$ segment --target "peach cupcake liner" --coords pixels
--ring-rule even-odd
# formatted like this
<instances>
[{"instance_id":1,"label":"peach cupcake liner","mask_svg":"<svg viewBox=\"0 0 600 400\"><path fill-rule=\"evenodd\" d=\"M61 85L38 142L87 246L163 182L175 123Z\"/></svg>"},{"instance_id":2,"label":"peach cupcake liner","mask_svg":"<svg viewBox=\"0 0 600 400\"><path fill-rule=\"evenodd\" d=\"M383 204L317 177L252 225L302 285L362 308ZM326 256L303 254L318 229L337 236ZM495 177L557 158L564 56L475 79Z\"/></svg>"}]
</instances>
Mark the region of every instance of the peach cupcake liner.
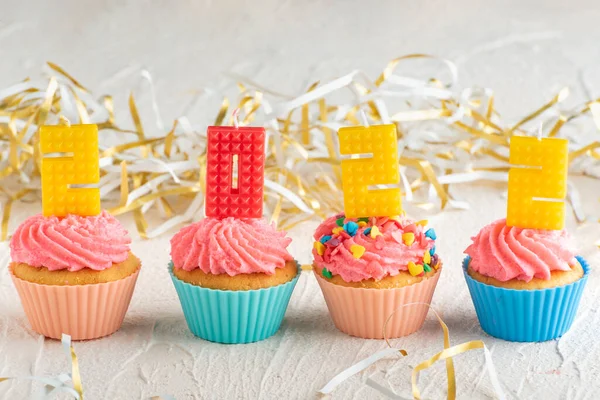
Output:
<instances>
[{"instance_id":1,"label":"peach cupcake liner","mask_svg":"<svg viewBox=\"0 0 600 400\"><path fill-rule=\"evenodd\" d=\"M314 268L314 273L321 289L334 324L341 331L349 335L367 339L383 339L383 326L388 318L395 313L388 323L386 329L386 338L396 338L410 335L421 328L425 320L429 308L423 304L418 304L408 307L400 307L412 303L421 303L430 304L442 269L428 279L406 287L391 289L372 289L345 287L328 282Z\"/></svg>"},{"instance_id":2,"label":"peach cupcake liner","mask_svg":"<svg viewBox=\"0 0 600 400\"><path fill-rule=\"evenodd\" d=\"M121 326L130 303L138 276L140 267L136 272L125 278L111 282L97 284L66 286L46 285L29 282L16 277L10 267L11 277L18 292L26 315L34 331L47 337L60 340L63 333L70 335L73 340L85 340L94 339L109 335L117 331Z\"/></svg>"}]
</instances>

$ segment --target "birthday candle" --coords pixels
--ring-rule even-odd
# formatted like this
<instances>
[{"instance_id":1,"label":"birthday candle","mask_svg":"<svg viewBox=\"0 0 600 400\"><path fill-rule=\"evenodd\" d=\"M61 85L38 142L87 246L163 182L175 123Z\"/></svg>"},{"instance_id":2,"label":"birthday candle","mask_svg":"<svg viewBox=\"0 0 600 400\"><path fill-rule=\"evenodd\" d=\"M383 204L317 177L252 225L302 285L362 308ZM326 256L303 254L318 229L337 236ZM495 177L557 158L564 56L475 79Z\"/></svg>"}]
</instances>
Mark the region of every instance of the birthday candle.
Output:
<instances>
[{"instance_id":1,"label":"birthday candle","mask_svg":"<svg viewBox=\"0 0 600 400\"><path fill-rule=\"evenodd\" d=\"M262 218L263 207L264 161L265 131L263 127L248 127L210 126L208 130L206 189L206 197L205 212L208 217L223 218L227 217L244 218ZM234 174L237 168L237 183L234 179Z\"/></svg>"},{"instance_id":2,"label":"birthday candle","mask_svg":"<svg viewBox=\"0 0 600 400\"><path fill-rule=\"evenodd\" d=\"M564 139L548 138L541 139L533 137L513 136L510 142L510 163L515 166L509 170L507 213L507 225L525 228L560 230L564 228L566 187L568 168L568 141Z\"/></svg>"},{"instance_id":3,"label":"birthday candle","mask_svg":"<svg viewBox=\"0 0 600 400\"><path fill-rule=\"evenodd\" d=\"M401 214L402 209L400 188L394 188L370 190L368 186L383 184L398 184L400 179L398 160L396 128L394 124L363 127L348 127L339 129L340 152L344 155L363 154L371 154L372 158L345 159L341 161L342 171L342 183L344 195L344 209L347 217L393 216Z\"/></svg>"},{"instance_id":4,"label":"birthday candle","mask_svg":"<svg viewBox=\"0 0 600 400\"><path fill-rule=\"evenodd\" d=\"M69 214L75 214L83 216L92 216L100 213L100 193L98 188L71 187L71 185L80 185L97 184L99 180L98 130L96 125L61 125L57 126L40 126L40 148L42 155L41 171L42 189L42 206L44 216L65 216Z\"/></svg>"}]
</instances>

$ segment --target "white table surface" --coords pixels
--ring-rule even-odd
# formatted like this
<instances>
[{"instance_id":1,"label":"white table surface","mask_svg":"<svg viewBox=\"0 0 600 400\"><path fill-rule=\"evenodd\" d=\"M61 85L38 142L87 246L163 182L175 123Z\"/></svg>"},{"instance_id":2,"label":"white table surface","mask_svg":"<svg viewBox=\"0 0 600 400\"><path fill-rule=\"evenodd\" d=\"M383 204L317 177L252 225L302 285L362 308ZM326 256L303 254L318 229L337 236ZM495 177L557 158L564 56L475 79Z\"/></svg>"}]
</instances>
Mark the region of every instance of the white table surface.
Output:
<instances>
[{"instance_id":1,"label":"white table surface","mask_svg":"<svg viewBox=\"0 0 600 400\"><path fill-rule=\"evenodd\" d=\"M494 5L472 1L380 2L375 7L359 1L333 2L320 1L290 2L260 0L239 2L151 2L117 1L75 2L12 2L3 5L0 15L0 88L39 72L44 61L51 60L67 69L96 93L115 93L118 108L125 105L129 89L139 84L139 70L147 67L155 80L162 118L169 122L183 113L192 89L217 87L227 80L220 73L230 71L245 74L267 86L297 95L316 79L330 79L359 67L374 77L392 57L422 51L455 60L460 70L460 86L482 85L496 89L498 108L512 120L538 107L564 85L571 88L574 105L600 92L599 7L595 2L509 1ZM212 344L191 336L167 272L169 235L146 241L138 239L130 215L121 218L134 237L133 251L143 259L143 269L122 329L108 338L75 344L87 399L143 399L166 393L181 399L310 399L336 373L386 346L384 341L353 339L335 330L313 275L302 274L279 333L261 343L231 346ZM480 329L460 268L463 250L481 226L505 215L502 184L460 185L460 196L473 204L469 211L448 211L428 218L438 233L438 249L446 264L432 303L450 327L452 344L482 338L490 349L501 380L510 399L592 399L600 397L600 313L600 279L596 273L591 274L574 326L562 339L539 344L510 343L487 336ZM67 370L68 364L57 341L47 340L31 331L5 266L9 263L8 243L0 243L0 375L53 375ZM407 358L385 361L350 379L331 396L336 399L381 398L374 390L364 385L367 376L384 385L387 380L402 395L410 396L410 373L413 367L442 348L442 333L431 316L418 334L392 342L410 352ZM594 266L600 265L600 253L593 243L600 238L599 210L600 180L575 178L590 223L577 226L569 212L568 227L579 241L581 253ZM486 399L494 397L480 351L456 357L459 399ZM445 371L442 363L422 375L421 388L425 398L445 398ZM292 231L291 253L304 263L310 262L311 235L316 224L305 224ZM23 399L40 392L40 386L26 381L0 382L0 399ZM39 211L36 205L16 204L11 229L27 215ZM198 124L218 109L216 102L213 110L191 110L188 116ZM139 90L140 109L150 109L147 91Z\"/></svg>"}]
</instances>

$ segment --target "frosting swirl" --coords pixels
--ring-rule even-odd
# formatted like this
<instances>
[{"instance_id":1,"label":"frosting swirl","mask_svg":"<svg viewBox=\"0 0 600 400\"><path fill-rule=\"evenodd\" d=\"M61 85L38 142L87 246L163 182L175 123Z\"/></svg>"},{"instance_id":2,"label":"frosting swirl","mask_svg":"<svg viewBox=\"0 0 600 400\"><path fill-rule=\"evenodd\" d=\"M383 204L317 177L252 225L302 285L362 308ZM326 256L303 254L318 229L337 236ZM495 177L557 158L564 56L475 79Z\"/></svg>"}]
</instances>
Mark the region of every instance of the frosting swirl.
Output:
<instances>
[{"instance_id":1,"label":"frosting swirl","mask_svg":"<svg viewBox=\"0 0 600 400\"><path fill-rule=\"evenodd\" d=\"M469 266L481 274L502 281L517 279L527 282L534 278L550 280L552 271L570 271L570 265L576 265L576 250L572 244L570 235L564 230L560 231L531 229L527 229L506 226L506 219L502 219L485 226L473 239L473 243L464 251L471 259Z\"/></svg>"},{"instance_id":2,"label":"frosting swirl","mask_svg":"<svg viewBox=\"0 0 600 400\"><path fill-rule=\"evenodd\" d=\"M240 274L263 273L270 275L275 274L275 268L283 268L287 262L294 259L286 249L293 239L286 236L286 232L278 232L274 226L258 219L237 219L229 217L224 219L206 218L198 222L183 228L171 239L171 255L175 267L190 271L199 268L205 273L216 274L226 274L233 276Z\"/></svg>"},{"instance_id":3,"label":"frosting swirl","mask_svg":"<svg viewBox=\"0 0 600 400\"><path fill-rule=\"evenodd\" d=\"M118 220L105 211L96 216L87 216L69 215L63 218L55 217L45 217L40 214L27 218L17 229L10 243L11 257L14 262L25 263L35 267L46 267L49 271L66 270L73 272L86 268L99 271L109 268L114 264L123 262L128 258L130 239L127 231Z\"/></svg>"},{"instance_id":4,"label":"frosting swirl","mask_svg":"<svg viewBox=\"0 0 600 400\"><path fill-rule=\"evenodd\" d=\"M318 227L313 238L318 242L324 242L321 256L316 248L313 248L314 263L320 268L325 268L334 275L339 275L345 282L356 282L372 278L379 280L387 276L396 276L402 271L407 271L409 262L421 264L424 262L424 253L434 248L435 241L426 235L423 225L404 217L391 218L387 217L372 217L367 220L346 218L341 214L327 219ZM350 234L337 224L342 218L344 223L350 222L357 223L364 222L355 231L351 230ZM405 243L402 235L407 233L412 233L414 238L413 243ZM361 246L365 250L359 258L353 251L355 245ZM376 228L382 234L373 238L369 232Z\"/></svg>"}]
</instances>

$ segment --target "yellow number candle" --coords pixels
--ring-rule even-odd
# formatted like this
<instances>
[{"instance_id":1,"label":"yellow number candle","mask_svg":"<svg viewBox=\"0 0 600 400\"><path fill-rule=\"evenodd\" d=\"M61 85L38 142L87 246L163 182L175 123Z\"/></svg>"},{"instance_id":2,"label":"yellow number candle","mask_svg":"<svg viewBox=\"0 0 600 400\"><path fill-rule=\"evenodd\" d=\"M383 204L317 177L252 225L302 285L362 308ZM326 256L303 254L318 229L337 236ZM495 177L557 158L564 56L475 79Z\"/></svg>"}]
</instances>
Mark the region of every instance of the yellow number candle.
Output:
<instances>
[{"instance_id":1,"label":"yellow number candle","mask_svg":"<svg viewBox=\"0 0 600 400\"><path fill-rule=\"evenodd\" d=\"M71 185L95 184L99 182L98 130L96 125L78 125L66 126L60 125L58 126L41 126L40 131L40 147L43 158L41 167L42 183L42 207L44 216L65 216L69 214L75 214L83 216L92 216L100 213L100 194L98 188L70 188ZM68 153L51 157L51 153Z\"/></svg>"},{"instance_id":2,"label":"yellow number candle","mask_svg":"<svg viewBox=\"0 0 600 400\"><path fill-rule=\"evenodd\" d=\"M513 166L509 172L507 214L507 225L525 228L560 230L564 228L566 185L568 169L568 141L564 139L548 138L540 139L533 137L512 136L510 144L510 162Z\"/></svg>"},{"instance_id":3,"label":"yellow number candle","mask_svg":"<svg viewBox=\"0 0 600 400\"><path fill-rule=\"evenodd\" d=\"M400 179L398 160L396 128L394 124L365 127L351 127L339 129L340 152L344 155L363 154L372 154L372 158L345 159L341 161L342 171L342 181L344 196L344 207L346 216L350 218L377 216L393 216L401 214L402 209L400 188L369 190L369 186L381 184L397 184Z\"/></svg>"}]
</instances>

